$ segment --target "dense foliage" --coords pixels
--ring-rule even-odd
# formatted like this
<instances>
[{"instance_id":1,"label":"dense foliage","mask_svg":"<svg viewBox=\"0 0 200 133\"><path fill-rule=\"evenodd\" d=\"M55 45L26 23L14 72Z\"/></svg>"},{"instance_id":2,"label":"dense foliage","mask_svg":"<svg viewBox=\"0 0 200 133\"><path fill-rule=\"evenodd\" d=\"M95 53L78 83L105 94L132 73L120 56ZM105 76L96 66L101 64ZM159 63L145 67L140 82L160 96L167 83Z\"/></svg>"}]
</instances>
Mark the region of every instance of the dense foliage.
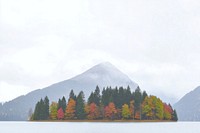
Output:
<instances>
[{"instance_id":1,"label":"dense foliage","mask_svg":"<svg viewBox=\"0 0 200 133\"><path fill-rule=\"evenodd\" d=\"M100 90L98 85L93 93L92 91L86 103L83 91L81 91L77 97L72 89L70 93L68 101L67 103L65 97L64 97L56 102L52 102L49 107L49 100L47 96L45 99L41 99L36 105L35 110L32 116L32 120L78 120L119 120L123 119L130 120L169 120L176 121L178 120L176 112L170 105L165 103L160 99L155 96L149 95L144 91L142 93L139 87L134 91L132 93L129 86L126 88L121 87L117 88L110 88L112 87L103 88L101 95Z\"/></svg>"}]
</instances>

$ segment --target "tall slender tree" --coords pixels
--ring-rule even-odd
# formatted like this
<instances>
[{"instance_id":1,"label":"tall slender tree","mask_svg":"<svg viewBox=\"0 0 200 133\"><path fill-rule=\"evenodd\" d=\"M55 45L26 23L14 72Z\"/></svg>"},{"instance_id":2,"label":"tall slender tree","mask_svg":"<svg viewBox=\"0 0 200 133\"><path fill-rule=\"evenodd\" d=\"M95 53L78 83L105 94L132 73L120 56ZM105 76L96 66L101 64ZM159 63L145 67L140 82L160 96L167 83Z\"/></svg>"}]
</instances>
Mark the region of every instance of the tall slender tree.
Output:
<instances>
[{"instance_id":1,"label":"tall slender tree","mask_svg":"<svg viewBox=\"0 0 200 133\"><path fill-rule=\"evenodd\" d=\"M130 107L126 104L125 103L122 107L122 115L123 119L129 119L131 114L129 108Z\"/></svg>"},{"instance_id":2,"label":"tall slender tree","mask_svg":"<svg viewBox=\"0 0 200 133\"><path fill-rule=\"evenodd\" d=\"M178 121L178 117L175 109L173 110L172 119L174 121Z\"/></svg>"},{"instance_id":3,"label":"tall slender tree","mask_svg":"<svg viewBox=\"0 0 200 133\"><path fill-rule=\"evenodd\" d=\"M97 85L96 88L94 92L94 102L98 107L100 104L101 99L100 90L98 86Z\"/></svg>"},{"instance_id":4,"label":"tall slender tree","mask_svg":"<svg viewBox=\"0 0 200 133\"><path fill-rule=\"evenodd\" d=\"M140 88L138 87L135 91L134 95L135 94L134 98L135 98L134 102L135 100L135 111L134 111L136 115L137 112L137 117L139 113L139 119L141 119L141 110L142 112L141 108L142 96Z\"/></svg>"},{"instance_id":5,"label":"tall slender tree","mask_svg":"<svg viewBox=\"0 0 200 133\"><path fill-rule=\"evenodd\" d=\"M66 100L64 96L63 96L62 100L61 104L62 103L61 107L62 107L64 113L65 113L66 107Z\"/></svg>"},{"instance_id":6,"label":"tall slender tree","mask_svg":"<svg viewBox=\"0 0 200 133\"><path fill-rule=\"evenodd\" d=\"M46 96L44 100L44 120L50 119L49 118L49 98Z\"/></svg>"},{"instance_id":7,"label":"tall slender tree","mask_svg":"<svg viewBox=\"0 0 200 133\"><path fill-rule=\"evenodd\" d=\"M70 120L75 119L75 113L76 109L75 111L76 105L76 101L74 99L70 98L66 108L65 115L65 119L66 119Z\"/></svg>"},{"instance_id":8,"label":"tall slender tree","mask_svg":"<svg viewBox=\"0 0 200 133\"><path fill-rule=\"evenodd\" d=\"M50 119L55 120L57 119L57 110L58 104L56 102L52 102L50 106Z\"/></svg>"},{"instance_id":9,"label":"tall slender tree","mask_svg":"<svg viewBox=\"0 0 200 133\"><path fill-rule=\"evenodd\" d=\"M86 117L85 106L84 99L84 95L83 91L81 91L78 96L77 98L76 107L76 115L77 119L85 119Z\"/></svg>"}]
</instances>

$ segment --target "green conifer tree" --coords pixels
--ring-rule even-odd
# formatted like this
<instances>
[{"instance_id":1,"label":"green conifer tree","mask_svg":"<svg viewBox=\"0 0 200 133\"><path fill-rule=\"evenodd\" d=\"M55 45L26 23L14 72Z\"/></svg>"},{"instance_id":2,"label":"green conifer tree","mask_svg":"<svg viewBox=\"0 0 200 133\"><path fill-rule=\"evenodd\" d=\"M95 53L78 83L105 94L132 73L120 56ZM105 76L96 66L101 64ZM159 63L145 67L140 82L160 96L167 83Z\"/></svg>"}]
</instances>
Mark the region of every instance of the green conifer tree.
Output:
<instances>
[{"instance_id":1,"label":"green conifer tree","mask_svg":"<svg viewBox=\"0 0 200 133\"><path fill-rule=\"evenodd\" d=\"M77 99L76 106L76 110L75 108L76 112L76 114L75 112L77 119L80 119L81 120L86 118L85 106L84 99L84 95L83 91L81 91L78 96Z\"/></svg>"}]
</instances>

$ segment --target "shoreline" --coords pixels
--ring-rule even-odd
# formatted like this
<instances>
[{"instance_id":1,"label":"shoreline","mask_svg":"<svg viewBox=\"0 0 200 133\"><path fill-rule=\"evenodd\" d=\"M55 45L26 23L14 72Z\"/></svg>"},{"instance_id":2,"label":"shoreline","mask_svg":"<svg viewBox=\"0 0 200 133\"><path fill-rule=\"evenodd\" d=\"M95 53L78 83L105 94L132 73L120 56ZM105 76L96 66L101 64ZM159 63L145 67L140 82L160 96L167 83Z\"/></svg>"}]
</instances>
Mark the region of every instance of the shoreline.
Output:
<instances>
[{"instance_id":1,"label":"shoreline","mask_svg":"<svg viewBox=\"0 0 200 133\"><path fill-rule=\"evenodd\" d=\"M87 122L93 123L94 121L94 123L98 122L101 123L99 122L106 123L147 123L162 122L178 122L176 121L162 120L42 120L34 121L36 120L32 120L27 122L84 122L82 123Z\"/></svg>"}]
</instances>

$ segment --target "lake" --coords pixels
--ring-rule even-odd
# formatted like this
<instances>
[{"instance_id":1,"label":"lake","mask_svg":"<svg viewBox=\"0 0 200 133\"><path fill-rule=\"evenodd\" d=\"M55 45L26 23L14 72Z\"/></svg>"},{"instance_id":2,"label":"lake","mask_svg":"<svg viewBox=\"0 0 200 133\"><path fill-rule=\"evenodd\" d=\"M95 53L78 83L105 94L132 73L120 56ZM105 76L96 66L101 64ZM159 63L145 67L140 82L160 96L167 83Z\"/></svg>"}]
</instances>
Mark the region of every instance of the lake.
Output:
<instances>
[{"instance_id":1,"label":"lake","mask_svg":"<svg viewBox=\"0 0 200 133\"><path fill-rule=\"evenodd\" d=\"M112 123L112 122L107 123L95 122L0 122L0 132L3 133L15 133L13 132L20 133L130 133L181 133L200 133L200 123L198 122L153 122L149 123L145 122L145 123L141 122L137 123L120 123L116 122Z\"/></svg>"}]
</instances>

